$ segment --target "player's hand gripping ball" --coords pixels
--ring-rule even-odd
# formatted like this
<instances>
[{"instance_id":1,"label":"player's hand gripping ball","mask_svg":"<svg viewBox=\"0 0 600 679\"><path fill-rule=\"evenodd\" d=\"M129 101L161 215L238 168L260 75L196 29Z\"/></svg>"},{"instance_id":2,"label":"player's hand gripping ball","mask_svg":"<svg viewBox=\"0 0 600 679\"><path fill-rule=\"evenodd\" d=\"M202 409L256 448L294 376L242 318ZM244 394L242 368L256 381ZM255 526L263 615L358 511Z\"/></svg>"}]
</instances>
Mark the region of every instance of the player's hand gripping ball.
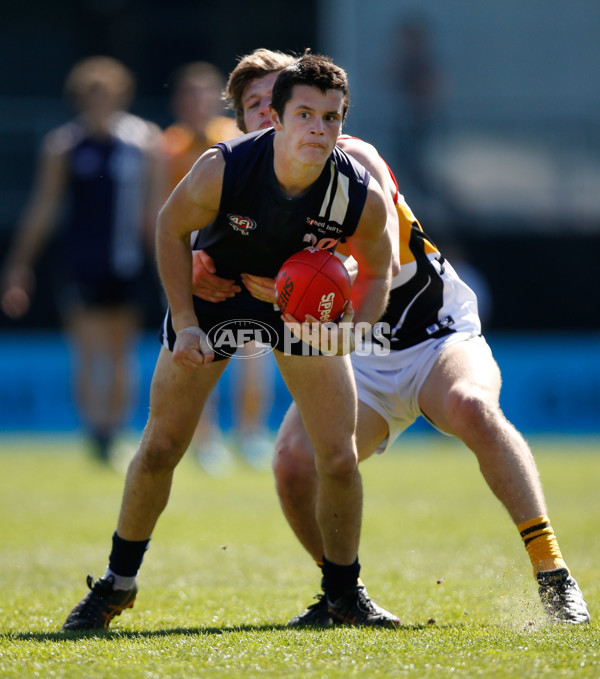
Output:
<instances>
[{"instance_id":1,"label":"player's hand gripping ball","mask_svg":"<svg viewBox=\"0 0 600 679\"><path fill-rule=\"evenodd\" d=\"M281 311L293 315L299 322L304 322L306 314L310 314L322 322L337 321L342 316L351 294L351 283L347 270L339 259L329 251L313 248L306 248L288 258L283 264L278 273L275 280L277 303Z\"/></svg>"}]
</instances>

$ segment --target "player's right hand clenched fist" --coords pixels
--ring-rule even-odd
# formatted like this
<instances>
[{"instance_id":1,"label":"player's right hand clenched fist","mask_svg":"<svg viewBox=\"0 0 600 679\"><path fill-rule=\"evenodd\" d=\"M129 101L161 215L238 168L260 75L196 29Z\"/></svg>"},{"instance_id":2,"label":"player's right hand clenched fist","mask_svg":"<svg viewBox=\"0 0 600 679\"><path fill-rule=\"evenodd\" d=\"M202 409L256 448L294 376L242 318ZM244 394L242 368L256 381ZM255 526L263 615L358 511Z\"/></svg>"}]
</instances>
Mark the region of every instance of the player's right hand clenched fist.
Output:
<instances>
[{"instance_id":1,"label":"player's right hand clenched fist","mask_svg":"<svg viewBox=\"0 0 600 679\"><path fill-rule=\"evenodd\" d=\"M177 332L176 341L173 350L173 362L187 370L194 370L202 365L207 366L214 360L214 352L205 333L198 326L191 326L182 329Z\"/></svg>"}]
</instances>

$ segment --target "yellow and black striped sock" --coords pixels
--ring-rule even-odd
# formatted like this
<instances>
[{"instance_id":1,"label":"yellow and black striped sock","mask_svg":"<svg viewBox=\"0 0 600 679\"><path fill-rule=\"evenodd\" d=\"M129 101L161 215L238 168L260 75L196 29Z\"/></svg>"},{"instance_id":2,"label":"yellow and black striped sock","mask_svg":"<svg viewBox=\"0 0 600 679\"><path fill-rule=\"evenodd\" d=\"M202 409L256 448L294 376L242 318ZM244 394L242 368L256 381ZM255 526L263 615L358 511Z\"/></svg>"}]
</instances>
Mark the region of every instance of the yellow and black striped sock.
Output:
<instances>
[{"instance_id":1,"label":"yellow and black striped sock","mask_svg":"<svg viewBox=\"0 0 600 679\"><path fill-rule=\"evenodd\" d=\"M544 515L529 520L522 523L517 526L527 551L532 564L535 577L541 571L553 570L560 568L564 568L568 569L564 560L556 537L552 528L548 517Z\"/></svg>"}]
</instances>

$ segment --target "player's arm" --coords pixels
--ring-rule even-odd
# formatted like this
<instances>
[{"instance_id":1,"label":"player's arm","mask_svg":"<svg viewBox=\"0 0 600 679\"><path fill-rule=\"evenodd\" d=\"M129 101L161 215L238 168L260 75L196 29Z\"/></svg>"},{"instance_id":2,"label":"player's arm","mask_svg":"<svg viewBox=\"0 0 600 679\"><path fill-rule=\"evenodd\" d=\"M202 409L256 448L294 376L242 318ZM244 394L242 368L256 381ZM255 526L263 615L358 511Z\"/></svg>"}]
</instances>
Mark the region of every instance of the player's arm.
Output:
<instances>
[{"instance_id":1,"label":"player's arm","mask_svg":"<svg viewBox=\"0 0 600 679\"><path fill-rule=\"evenodd\" d=\"M338 146L366 168L382 189L386 207L386 226L391 240L392 250L392 277L396 276L400 271L399 232L399 226L398 213L394 201L397 192L397 188L392 180L388 167L377 151L375 147L360 139L350 138L343 138L338 140ZM356 263L349 261L346 265L353 279L355 274Z\"/></svg>"},{"instance_id":2,"label":"player's arm","mask_svg":"<svg viewBox=\"0 0 600 679\"><path fill-rule=\"evenodd\" d=\"M192 252L192 267L193 271L192 286L193 294L206 301L213 302L219 302L235 295L241 288L232 280L219 277L211 257L204 250L200 250ZM158 143L151 156L150 175L150 183L153 189L150 194L151 198L150 208L154 215L151 231L148 231L150 251L154 252L156 235L156 216L165 203L172 189L169 179L171 174L170 165L173 161L167 151L164 144Z\"/></svg>"},{"instance_id":3,"label":"player's arm","mask_svg":"<svg viewBox=\"0 0 600 679\"><path fill-rule=\"evenodd\" d=\"M27 312L35 284L35 277L33 273L33 267L57 222L58 214L67 184L67 165L65 153L57 150L52 143L52 135L48 135L39 157L32 193L16 231L14 244L7 258L2 276L1 286L2 290L2 307L7 315L16 318Z\"/></svg>"},{"instance_id":4,"label":"player's arm","mask_svg":"<svg viewBox=\"0 0 600 679\"><path fill-rule=\"evenodd\" d=\"M358 263L358 272L352 288L352 305L355 311L354 322L376 323L386 308L391 279L392 246L389 232L386 227L387 219L386 205L382 190L375 180L369 183L367 198L359 223L353 235L347 240L350 253Z\"/></svg>"},{"instance_id":5,"label":"player's arm","mask_svg":"<svg viewBox=\"0 0 600 679\"><path fill-rule=\"evenodd\" d=\"M188 368L193 368L205 361L207 344L198 345L198 337L188 333L179 335L180 330L199 325L194 311L192 291L192 256L190 236L193 231L204 228L217 217L221 196L224 162L221 152L217 149L209 149L197 162L168 198L158 215L156 238L156 253L159 274L171 309L173 328L178 334L173 356L174 361Z\"/></svg>"}]
</instances>

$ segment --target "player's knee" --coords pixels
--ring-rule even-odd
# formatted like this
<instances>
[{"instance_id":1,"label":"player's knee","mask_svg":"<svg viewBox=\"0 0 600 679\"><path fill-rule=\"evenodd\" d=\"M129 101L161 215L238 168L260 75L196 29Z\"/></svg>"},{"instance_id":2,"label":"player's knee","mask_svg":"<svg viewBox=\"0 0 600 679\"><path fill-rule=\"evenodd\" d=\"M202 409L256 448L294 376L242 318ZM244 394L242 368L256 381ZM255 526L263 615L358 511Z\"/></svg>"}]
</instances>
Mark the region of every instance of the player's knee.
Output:
<instances>
[{"instance_id":1,"label":"player's knee","mask_svg":"<svg viewBox=\"0 0 600 679\"><path fill-rule=\"evenodd\" d=\"M494 429L501 415L497 400L483 389L475 388L454 388L448 394L446 412L452 427L458 434L472 432L481 432Z\"/></svg>"},{"instance_id":2,"label":"player's knee","mask_svg":"<svg viewBox=\"0 0 600 679\"><path fill-rule=\"evenodd\" d=\"M273 460L273 470L278 492L291 491L295 488L306 487L316 476L316 470L313 451L306 439L291 435L279 436L275 445L275 452Z\"/></svg>"},{"instance_id":3,"label":"player's knee","mask_svg":"<svg viewBox=\"0 0 600 679\"><path fill-rule=\"evenodd\" d=\"M179 437L170 435L166 432L145 436L139 451L139 460L145 472L153 474L168 473L174 469L185 452L187 448L187 443L182 441Z\"/></svg>"},{"instance_id":4,"label":"player's knee","mask_svg":"<svg viewBox=\"0 0 600 679\"><path fill-rule=\"evenodd\" d=\"M339 444L333 446L317 456L316 463L319 477L327 477L334 480L345 480L355 474L358 464L358 458L352 446Z\"/></svg>"}]
</instances>

